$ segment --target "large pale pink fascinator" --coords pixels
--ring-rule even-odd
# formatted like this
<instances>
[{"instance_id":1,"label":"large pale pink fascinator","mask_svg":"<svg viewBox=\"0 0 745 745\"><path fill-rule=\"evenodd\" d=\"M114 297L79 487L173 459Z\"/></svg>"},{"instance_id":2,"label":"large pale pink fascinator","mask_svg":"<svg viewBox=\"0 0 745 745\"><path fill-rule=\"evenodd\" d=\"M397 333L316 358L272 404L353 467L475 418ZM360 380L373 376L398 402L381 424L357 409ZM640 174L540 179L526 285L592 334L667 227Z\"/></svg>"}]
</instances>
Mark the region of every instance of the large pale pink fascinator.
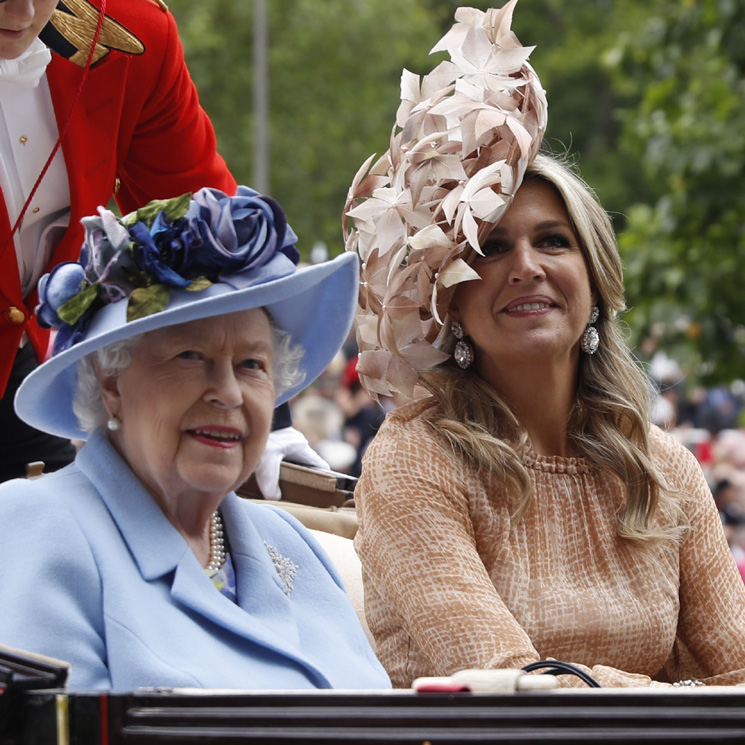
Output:
<instances>
[{"instance_id":1,"label":"large pale pink fascinator","mask_svg":"<svg viewBox=\"0 0 745 745\"><path fill-rule=\"evenodd\" d=\"M360 351L358 371L362 384L373 397L397 395L401 399L413 398L418 372L429 369L449 358L444 350L453 345L447 311L456 284L479 278L468 262L480 252L480 245L509 206L528 166L539 150L547 121L547 102L539 79L527 60L534 47L523 47L510 29L516 0L510 0L503 8L484 11L463 6L455 12L455 24L430 52L447 51L451 57L422 78L404 69L401 82L401 98L389 150L375 163L372 155L357 172L349 191L343 219L347 250L359 254L362 267L356 334Z\"/></svg>"}]
</instances>

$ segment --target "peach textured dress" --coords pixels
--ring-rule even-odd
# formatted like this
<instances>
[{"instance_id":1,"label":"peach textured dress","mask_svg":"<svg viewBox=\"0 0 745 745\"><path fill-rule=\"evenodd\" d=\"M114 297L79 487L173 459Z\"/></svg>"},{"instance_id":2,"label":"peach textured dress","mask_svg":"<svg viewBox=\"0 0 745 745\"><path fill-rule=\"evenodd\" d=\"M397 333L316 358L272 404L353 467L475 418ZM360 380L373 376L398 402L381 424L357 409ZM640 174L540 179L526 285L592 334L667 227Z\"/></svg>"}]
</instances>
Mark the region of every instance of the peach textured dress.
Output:
<instances>
[{"instance_id":1,"label":"peach textured dress","mask_svg":"<svg viewBox=\"0 0 745 745\"><path fill-rule=\"evenodd\" d=\"M690 525L680 543L640 551L616 536L616 514L625 497L620 479L593 467L581 458L545 457L527 453L524 458L535 490L531 504L521 521L512 521L498 479L482 474L454 451L423 418L424 401L391 412L368 450L355 494L360 523L355 545L362 561L367 619L377 640L377 653L397 687L408 687L417 676L447 675L464 668L520 667L538 659L553 658L584 666L603 686L649 686L664 681L698 679L710 685L745 682L745 587L729 550L709 488L694 456L670 436L653 427L651 435L654 459L677 490ZM562 685L586 685L573 676L561 676Z\"/></svg>"}]
</instances>

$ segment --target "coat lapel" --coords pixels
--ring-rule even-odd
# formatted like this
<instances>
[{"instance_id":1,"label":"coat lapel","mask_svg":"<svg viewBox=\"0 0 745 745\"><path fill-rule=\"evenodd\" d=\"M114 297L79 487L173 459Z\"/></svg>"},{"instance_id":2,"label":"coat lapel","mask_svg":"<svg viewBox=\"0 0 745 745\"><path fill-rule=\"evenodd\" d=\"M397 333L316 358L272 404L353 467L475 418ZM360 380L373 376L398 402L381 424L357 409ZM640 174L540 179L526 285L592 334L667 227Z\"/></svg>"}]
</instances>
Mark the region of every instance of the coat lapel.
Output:
<instances>
[{"instance_id":1,"label":"coat lapel","mask_svg":"<svg viewBox=\"0 0 745 745\"><path fill-rule=\"evenodd\" d=\"M237 604L222 596L215 598L216 590L191 551L178 563L171 591L173 598L186 607L228 630L293 660L309 670L322 686L329 685L322 673L300 651L300 642L294 608L261 536L240 505L240 498L231 493L226 496L221 506L231 554L235 567L237 586Z\"/></svg>"},{"instance_id":2,"label":"coat lapel","mask_svg":"<svg viewBox=\"0 0 745 745\"><path fill-rule=\"evenodd\" d=\"M77 464L97 488L139 567L144 581L169 581L171 595L176 603L224 629L294 661L306 670L319 688L330 685L323 673L301 653L296 617L291 599L285 593L285 587L261 537L235 494L228 494L221 505L230 549L236 572L238 603L234 603L218 592L181 535L165 516L102 432L94 432L78 456Z\"/></svg>"},{"instance_id":3,"label":"coat lapel","mask_svg":"<svg viewBox=\"0 0 745 745\"><path fill-rule=\"evenodd\" d=\"M128 59L124 56L112 56L90 70L77 106L72 110L84 71L70 62L54 54L47 71L51 95L60 134L69 120L69 125L62 142L62 147L70 185L71 205L70 226L60 242L54 257L54 263L75 259L80 249L80 219L87 214L86 207L101 194L113 194L116 175L116 152Z\"/></svg>"},{"instance_id":4,"label":"coat lapel","mask_svg":"<svg viewBox=\"0 0 745 745\"><path fill-rule=\"evenodd\" d=\"M117 526L135 561L144 580L148 582L159 579L175 571L187 553L198 563L183 538L170 522L101 430L96 430L76 457L76 464L95 486Z\"/></svg>"},{"instance_id":5,"label":"coat lapel","mask_svg":"<svg viewBox=\"0 0 745 745\"><path fill-rule=\"evenodd\" d=\"M24 307L22 295L20 278L14 243L10 235L13 226L10 223L7 208L2 190L0 190L0 256L2 271L0 278L0 289L8 302L20 307Z\"/></svg>"}]
</instances>

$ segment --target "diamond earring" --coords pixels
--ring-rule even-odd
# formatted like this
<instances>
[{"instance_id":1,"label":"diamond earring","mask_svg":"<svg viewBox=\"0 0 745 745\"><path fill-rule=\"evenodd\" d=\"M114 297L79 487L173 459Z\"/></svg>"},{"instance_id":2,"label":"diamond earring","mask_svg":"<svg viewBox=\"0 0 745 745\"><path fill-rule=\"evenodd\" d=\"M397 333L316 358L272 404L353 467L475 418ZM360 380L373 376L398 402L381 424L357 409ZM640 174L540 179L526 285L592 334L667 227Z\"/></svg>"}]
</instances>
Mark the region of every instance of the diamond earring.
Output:
<instances>
[{"instance_id":1,"label":"diamond earring","mask_svg":"<svg viewBox=\"0 0 745 745\"><path fill-rule=\"evenodd\" d=\"M581 347L586 354L591 355L597 351L600 342L599 333L593 324L599 319L599 308L596 306L592 306L588 324L582 336Z\"/></svg>"},{"instance_id":2,"label":"diamond earring","mask_svg":"<svg viewBox=\"0 0 745 745\"><path fill-rule=\"evenodd\" d=\"M458 340L453 351L453 356L459 367L465 370L473 363L474 357L473 347L466 339L464 331L460 323L454 320L451 324L451 329L454 335Z\"/></svg>"}]
</instances>

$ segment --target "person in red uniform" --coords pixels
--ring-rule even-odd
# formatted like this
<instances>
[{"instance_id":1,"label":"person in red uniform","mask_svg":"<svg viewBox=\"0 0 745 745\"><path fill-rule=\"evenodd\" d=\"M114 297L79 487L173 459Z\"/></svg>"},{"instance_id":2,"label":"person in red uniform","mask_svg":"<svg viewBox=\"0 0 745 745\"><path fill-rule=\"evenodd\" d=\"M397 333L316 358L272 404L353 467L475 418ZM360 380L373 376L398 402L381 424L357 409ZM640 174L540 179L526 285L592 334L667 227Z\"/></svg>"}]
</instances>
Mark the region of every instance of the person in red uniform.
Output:
<instances>
[{"instance_id":1,"label":"person in red uniform","mask_svg":"<svg viewBox=\"0 0 745 745\"><path fill-rule=\"evenodd\" d=\"M84 233L79 219L108 204L112 195L124 215L155 199L170 198L208 186L233 196L237 183L217 150L214 129L200 102L185 61L175 21L161 0L0 0L0 397L0 481L25 475L28 462L43 461L48 472L70 463L75 453L71 443L31 429L17 418L12 406L16 388L46 354L50 333L38 325L34 316L38 279L58 263L77 259ZM272 432L255 475L266 498L280 499L279 470L283 458L326 470L329 466L312 450L300 432L292 427L288 405L277 408ZM62 146L48 164L59 139Z\"/></svg>"},{"instance_id":2,"label":"person in red uniform","mask_svg":"<svg viewBox=\"0 0 745 745\"><path fill-rule=\"evenodd\" d=\"M67 463L73 455L71 443L33 431L14 417L13 397L18 384L45 356L50 332L37 325L34 313L37 280L55 265L77 258L84 235L79 219L114 199L124 214L156 198L167 198L209 186L234 195L237 184L216 148L215 133L187 69L174 18L163 3L152 0L106 0L102 14L102 0L0 0L0 394L0 480L24 475L26 462L43 460L49 472ZM61 134L61 146L45 172L45 165ZM88 71L86 66L99 23L100 28ZM13 229L25 206L24 217L13 234Z\"/></svg>"}]
</instances>

